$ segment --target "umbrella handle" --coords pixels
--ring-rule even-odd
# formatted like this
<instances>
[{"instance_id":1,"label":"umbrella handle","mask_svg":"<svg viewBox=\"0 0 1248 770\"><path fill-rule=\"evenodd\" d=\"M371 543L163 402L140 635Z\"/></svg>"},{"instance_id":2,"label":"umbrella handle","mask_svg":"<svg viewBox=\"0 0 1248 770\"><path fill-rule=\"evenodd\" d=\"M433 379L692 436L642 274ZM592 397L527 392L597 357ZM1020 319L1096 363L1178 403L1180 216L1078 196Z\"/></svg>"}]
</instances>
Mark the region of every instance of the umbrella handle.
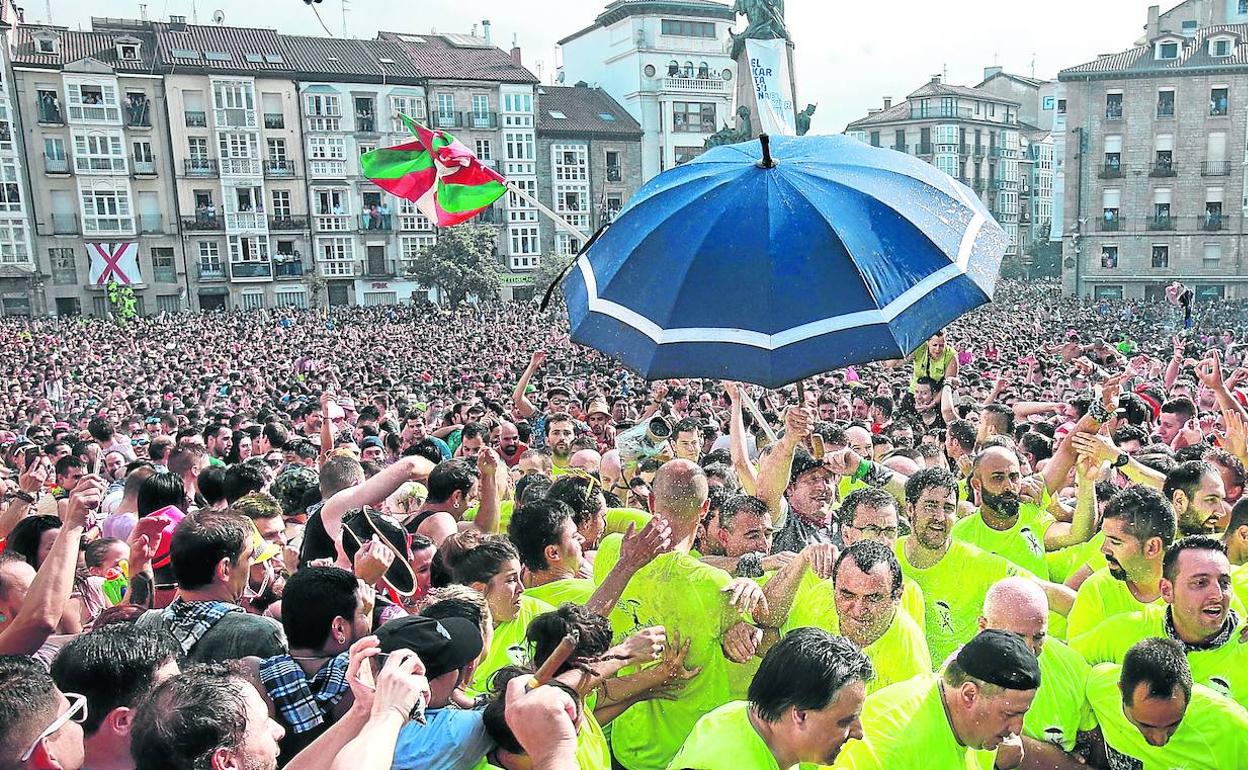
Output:
<instances>
[{"instance_id":1,"label":"umbrella handle","mask_svg":"<svg viewBox=\"0 0 1248 770\"><path fill-rule=\"evenodd\" d=\"M776 162L772 159L770 151L770 138L768 134L764 133L759 135L762 153L762 158L757 165L761 168L772 168L776 166Z\"/></svg>"}]
</instances>

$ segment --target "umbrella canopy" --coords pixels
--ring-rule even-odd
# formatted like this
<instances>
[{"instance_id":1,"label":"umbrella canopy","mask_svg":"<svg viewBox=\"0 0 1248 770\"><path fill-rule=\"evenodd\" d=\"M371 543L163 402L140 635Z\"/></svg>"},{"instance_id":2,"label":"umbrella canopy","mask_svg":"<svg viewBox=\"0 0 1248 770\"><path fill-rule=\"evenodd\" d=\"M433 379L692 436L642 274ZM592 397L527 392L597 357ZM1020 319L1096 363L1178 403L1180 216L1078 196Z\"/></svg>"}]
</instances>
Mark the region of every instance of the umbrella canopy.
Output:
<instances>
[{"instance_id":1,"label":"umbrella canopy","mask_svg":"<svg viewBox=\"0 0 1248 770\"><path fill-rule=\"evenodd\" d=\"M949 322L991 298L1008 237L971 190L930 165L908 155L872 147L845 136L773 137L774 167L763 167L760 141L719 147L650 181L579 257L563 282L574 340L616 357L647 379L678 377L731 378L775 388L813 374L861 362L902 357Z\"/></svg>"}]
</instances>

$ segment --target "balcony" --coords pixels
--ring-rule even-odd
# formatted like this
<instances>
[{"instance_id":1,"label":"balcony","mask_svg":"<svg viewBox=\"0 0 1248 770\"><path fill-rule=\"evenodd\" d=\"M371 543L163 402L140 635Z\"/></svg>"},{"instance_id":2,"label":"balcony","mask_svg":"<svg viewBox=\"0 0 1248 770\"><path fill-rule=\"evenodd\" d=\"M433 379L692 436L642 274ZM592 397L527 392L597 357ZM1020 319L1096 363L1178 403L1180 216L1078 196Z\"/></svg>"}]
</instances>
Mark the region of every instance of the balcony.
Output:
<instances>
[{"instance_id":1,"label":"balcony","mask_svg":"<svg viewBox=\"0 0 1248 770\"><path fill-rule=\"evenodd\" d=\"M389 214L383 215L379 215L375 220L369 213L361 213L359 216L359 231L389 232L393 232L393 216Z\"/></svg>"},{"instance_id":2,"label":"balcony","mask_svg":"<svg viewBox=\"0 0 1248 770\"><path fill-rule=\"evenodd\" d=\"M163 233L162 222L162 216L159 214L141 214L139 217L139 230L141 234L159 234Z\"/></svg>"},{"instance_id":3,"label":"balcony","mask_svg":"<svg viewBox=\"0 0 1248 770\"><path fill-rule=\"evenodd\" d=\"M125 122L128 127L151 127L150 103L145 100L144 101L128 104L125 110Z\"/></svg>"},{"instance_id":4,"label":"balcony","mask_svg":"<svg viewBox=\"0 0 1248 770\"><path fill-rule=\"evenodd\" d=\"M184 112L184 121L186 127L206 128L207 124L206 111L192 111L188 110Z\"/></svg>"},{"instance_id":5,"label":"balcony","mask_svg":"<svg viewBox=\"0 0 1248 770\"><path fill-rule=\"evenodd\" d=\"M1125 229L1122 217L1115 216L1111 218L1102 218L1098 220L1098 230L1102 232L1118 232Z\"/></svg>"},{"instance_id":6,"label":"balcony","mask_svg":"<svg viewBox=\"0 0 1248 770\"><path fill-rule=\"evenodd\" d=\"M973 150L973 154L976 159L981 159L985 157L986 152L986 148L981 145L975 145Z\"/></svg>"},{"instance_id":7,"label":"balcony","mask_svg":"<svg viewBox=\"0 0 1248 770\"><path fill-rule=\"evenodd\" d=\"M250 158L229 157L220 159L220 176L239 177L258 177L262 175L261 162L258 158Z\"/></svg>"},{"instance_id":8,"label":"balcony","mask_svg":"<svg viewBox=\"0 0 1248 770\"><path fill-rule=\"evenodd\" d=\"M181 226L183 231L221 231L223 228L223 220L215 215L200 214L194 217L184 217L181 221Z\"/></svg>"},{"instance_id":9,"label":"balcony","mask_svg":"<svg viewBox=\"0 0 1248 770\"><path fill-rule=\"evenodd\" d=\"M1123 177L1123 170L1121 164L1104 164L1097 176L1102 179L1117 179Z\"/></svg>"},{"instance_id":10,"label":"balcony","mask_svg":"<svg viewBox=\"0 0 1248 770\"><path fill-rule=\"evenodd\" d=\"M379 133L375 114L371 113L357 113L355 119L355 130L357 133L370 134L375 134Z\"/></svg>"},{"instance_id":11,"label":"balcony","mask_svg":"<svg viewBox=\"0 0 1248 770\"><path fill-rule=\"evenodd\" d=\"M606 170L606 178L608 182L622 182L622 169L618 166L608 166Z\"/></svg>"},{"instance_id":12,"label":"balcony","mask_svg":"<svg viewBox=\"0 0 1248 770\"><path fill-rule=\"evenodd\" d=\"M132 158L133 168L133 174L136 176L156 176L157 172L156 163L154 157L144 159Z\"/></svg>"},{"instance_id":13,"label":"balcony","mask_svg":"<svg viewBox=\"0 0 1248 770\"><path fill-rule=\"evenodd\" d=\"M285 127L284 116L282 113L265 113L263 117L264 125L264 129L281 129Z\"/></svg>"},{"instance_id":14,"label":"balcony","mask_svg":"<svg viewBox=\"0 0 1248 770\"><path fill-rule=\"evenodd\" d=\"M317 232L340 232L345 233L351 231L351 216L344 214L317 214L314 219L315 228Z\"/></svg>"},{"instance_id":15,"label":"balcony","mask_svg":"<svg viewBox=\"0 0 1248 770\"><path fill-rule=\"evenodd\" d=\"M953 107L929 106L925 109L920 105L912 105L910 112L910 119L959 118L968 119L974 116L972 107Z\"/></svg>"},{"instance_id":16,"label":"balcony","mask_svg":"<svg viewBox=\"0 0 1248 770\"><path fill-rule=\"evenodd\" d=\"M78 235L81 231L78 214L59 214L53 213L51 216L52 235Z\"/></svg>"},{"instance_id":17,"label":"balcony","mask_svg":"<svg viewBox=\"0 0 1248 770\"><path fill-rule=\"evenodd\" d=\"M67 175L70 173L69 162L67 158L54 158L50 157L45 154L44 157L45 173L50 174Z\"/></svg>"},{"instance_id":18,"label":"balcony","mask_svg":"<svg viewBox=\"0 0 1248 770\"><path fill-rule=\"evenodd\" d=\"M934 145L931 143L921 143L916 146L916 154L922 156L934 155Z\"/></svg>"},{"instance_id":19,"label":"balcony","mask_svg":"<svg viewBox=\"0 0 1248 770\"><path fill-rule=\"evenodd\" d=\"M197 274L200 282L217 281L226 280L227 274L224 266L220 263L201 263L197 265Z\"/></svg>"},{"instance_id":20,"label":"balcony","mask_svg":"<svg viewBox=\"0 0 1248 770\"><path fill-rule=\"evenodd\" d=\"M1230 161L1207 161L1202 164L1202 176L1225 176L1229 174L1230 166Z\"/></svg>"},{"instance_id":21,"label":"balcony","mask_svg":"<svg viewBox=\"0 0 1248 770\"><path fill-rule=\"evenodd\" d=\"M121 124L121 108L115 104L106 104L98 102L94 103L70 104L68 109L70 122L109 123Z\"/></svg>"},{"instance_id":22,"label":"balcony","mask_svg":"<svg viewBox=\"0 0 1248 770\"><path fill-rule=\"evenodd\" d=\"M269 218L268 227L270 231L303 231L307 229L308 225L308 221L306 217L278 217L274 216Z\"/></svg>"},{"instance_id":23,"label":"balcony","mask_svg":"<svg viewBox=\"0 0 1248 770\"><path fill-rule=\"evenodd\" d=\"M1207 232L1215 232L1225 230L1226 217L1221 212L1207 212L1204 216L1199 218L1200 222L1200 229Z\"/></svg>"},{"instance_id":24,"label":"balcony","mask_svg":"<svg viewBox=\"0 0 1248 770\"><path fill-rule=\"evenodd\" d=\"M498 128L498 113L489 111L485 112L472 111L465 114L464 120L466 127L482 130L490 130Z\"/></svg>"},{"instance_id":25,"label":"balcony","mask_svg":"<svg viewBox=\"0 0 1248 770\"><path fill-rule=\"evenodd\" d=\"M1174 168L1172 161L1154 163L1150 168L1149 176L1158 178L1165 177L1174 177L1177 173Z\"/></svg>"},{"instance_id":26,"label":"balcony","mask_svg":"<svg viewBox=\"0 0 1248 770\"><path fill-rule=\"evenodd\" d=\"M244 231L267 230L267 218L263 211L225 211L225 226L228 231Z\"/></svg>"},{"instance_id":27,"label":"balcony","mask_svg":"<svg viewBox=\"0 0 1248 770\"><path fill-rule=\"evenodd\" d=\"M275 275L276 279L293 278L299 278L305 275L305 271L304 264L299 257L292 255L284 255L280 254L275 257L274 263Z\"/></svg>"},{"instance_id":28,"label":"balcony","mask_svg":"<svg viewBox=\"0 0 1248 770\"><path fill-rule=\"evenodd\" d=\"M1171 231L1175 229L1175 222L1173 217L1169 215L1157 215L1148 220L1146 226L1148 231Z\"/></svg>"},{"instance_id":29,"label":"balcony","mask_svg":"<svg viewBox=\"0 0 1248 770\"><path fill-rule=\"evenodd\" d=\"M217 160L208 158L190 158L184 160L184 175L191 177L214 177L219 175Z\"/></svg>"},{"instance_id":30,"label":"balcony","mask_svg":"<svg viewBox=\"0 0 1248 770\"><path fill-rule=\"evenodd\" d=\"M1123 117L1123 110L1121 104L1108 104L1106 108L1105 115L1106 120L1113 121L1121 120Z\"/></svg>"},{"instance_id":31,"label":"balcony","mask_svg":"<svg viewBox=\"0 0 1248 770\"><path fill-rule=\"evenodd\" d=\"M729 93L729 84L720 78L699 78L667 77L662 80L662 90L678 93L723 94Z\"/></svg>"},{"instance_id":32,"label":"balcony","mask_svg":"<svg viewBox=\"0 0 1248 770\"><path fill-rule=\"evenodd\" d=\"M38 122L42 124L49 124L60 125L64 124L64 118L58 103L53 100L41 100L38 105Z\"/></svg>"},{"instance_id":33,"label":"balcony","mask_svg":"<svg viewBox=\"0 0 1248 770\"><path fill-rule=\"evenodd\" d=\"M439 128L458 128L463 126L463 113L459 112L448 112L436 111L431 117L434 127Z\"/></svg>"},{"instance_id":34,"label":"balcony","mask_svg":"<svg viewBox=\"0 0 1248 770\"><path fill-rule=\"evenodd\" d=\"M217 129L238 128L258 128L257 115L255 109L239 108L214 109L214 119Z\"/></svg>"},{"instance_id":35,"label":"balcony","mask_svg":"<svg viewBox=\"0 0 1248 770\"><path fill-rule=\"evenodd\" d=\"M346 177L346 163L345 159L312 159L309 164L309 174L313 177L325 177L341 179Z\"/></svg>"},{"instance_id":36,"label":"balcony","mask_svg":"<svg viewBox=\"0 0 1248 770\"><path fill-rule=\"evenodd\" d=\"M1226 99L1219 99L1210 101L1210 105L1209 116L1227 116L1229 113L1229 106Z\"/></svg>"},{"instance_id":37,"label":"balcony","mask_svg":"<svg viewBox=\"0 0 1248 770\"><path fill-rule=\"evenodd\" d=\"M230 276L231 280L247 279L271 279L273 273L271 263L267 260L262 261L233 262L230 266Z\"/></svg>"},{"instance_id":38,"label":"balcony","mask_svg":"<svg viewBox=\"0 0 1248 770\"><path fill-rule=\"evenodd\" d=\"M366 259L363 268L363 274L365 277L378 278L391 278L395 276L396 272L396 262L392 259L384 258L379 260Z\"/></svg>"},{"instance_id":39,"label":"balcony","mask_svg":"<svg viewBox=\"0 0 1248 770\"><path fill-rule=\"evenodd\" d=\"M285 159L271 160L265 160L263 165L264 171L264 176L271 178L288 178L294 176L294 164L290 161Z\"/></svg>"}]
</instances>

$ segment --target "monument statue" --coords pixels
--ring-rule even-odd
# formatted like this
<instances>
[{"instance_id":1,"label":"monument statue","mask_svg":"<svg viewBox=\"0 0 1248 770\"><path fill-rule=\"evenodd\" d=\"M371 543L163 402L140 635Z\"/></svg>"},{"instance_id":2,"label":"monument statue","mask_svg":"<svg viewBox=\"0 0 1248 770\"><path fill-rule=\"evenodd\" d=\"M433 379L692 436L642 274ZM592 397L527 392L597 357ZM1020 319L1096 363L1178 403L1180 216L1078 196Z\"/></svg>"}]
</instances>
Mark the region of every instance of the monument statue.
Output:
<instances>
[{"instance_id":1,"label":"monument statue","mask_svg":"<svg viewBox=\"0 0 1248 770\"><path fill-rule=\"evenodd\" d=\"M744 142L755 138L752 133L751 120L751 112L749 106L741 105L737 111L737 124L735 128L731 128L725 123L724 127L708 137L704 142L704 148L708 149L719 146Z\"/></svg>"},{"instance_id":2,"label":"monument statue","mask_svg":"<svg viewBox=\"0 0 1248 770\"><path fill-rule=\"evenodd\" d=\"M732 57L737 60L747 39L782 39L792 42L784 20L784 0L735 0L734 13L747 16L747 28L740 34L730 33L732 41Z\"/></svg>"},{"instance_id":3,"label":"monument statue","mask_svg":"<svg viewBox=\"0 0 1248 770\"><path fill-rule=\"evenodd\" d=\"M808 133L811 123L811 118L817 109L817 105L813 104L808 104L806 108L796 114L795 118L797 135L802 136Z\"/></svg>"}]
</instances>

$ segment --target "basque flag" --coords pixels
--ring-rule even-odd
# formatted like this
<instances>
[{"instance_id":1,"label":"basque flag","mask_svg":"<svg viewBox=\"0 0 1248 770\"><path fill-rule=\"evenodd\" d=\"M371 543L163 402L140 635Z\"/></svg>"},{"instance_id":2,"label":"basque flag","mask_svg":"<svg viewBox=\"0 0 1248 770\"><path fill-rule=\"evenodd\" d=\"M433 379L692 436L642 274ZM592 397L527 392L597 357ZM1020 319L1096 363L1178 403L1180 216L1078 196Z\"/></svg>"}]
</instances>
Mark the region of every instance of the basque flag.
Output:
<instances>
[{"instance_id":1,"label":"basque flag","mask_svg":"<svg viewBox=\"0 0 1248 770\"><path fill-rule=\"evenodd\" d=\"M138 258L139 251L137 242L124 243L86 243L90 266L89 280L91 285L103 286L115 280L118 284L127 285L142 283Z\"/></svg>"}]
</instances>

